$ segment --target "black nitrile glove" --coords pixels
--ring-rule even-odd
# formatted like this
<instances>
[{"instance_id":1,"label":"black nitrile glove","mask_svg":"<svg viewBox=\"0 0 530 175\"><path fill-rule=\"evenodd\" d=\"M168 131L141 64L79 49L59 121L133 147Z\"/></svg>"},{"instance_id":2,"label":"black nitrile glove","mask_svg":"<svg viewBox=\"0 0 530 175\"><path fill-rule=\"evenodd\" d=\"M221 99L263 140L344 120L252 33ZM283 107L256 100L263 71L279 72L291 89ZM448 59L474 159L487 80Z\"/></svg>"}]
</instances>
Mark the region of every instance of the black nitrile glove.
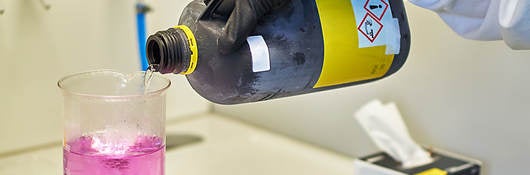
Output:
<instances>
[{"instance_id":1,"label":"black nitrile glove","mask_svg":"<svg viewBox=\"0 0 530 175\"><path fill-rule=\"evenodd\" d=\"M246 40L249 34L256 28L257 22L273 9L278 8L290 2L290 0L235 0L235 6L229 17L224 30L221 35L218 39L219 51L222 54L229 54L239 49Z\"/></svg>"}]
</instances>

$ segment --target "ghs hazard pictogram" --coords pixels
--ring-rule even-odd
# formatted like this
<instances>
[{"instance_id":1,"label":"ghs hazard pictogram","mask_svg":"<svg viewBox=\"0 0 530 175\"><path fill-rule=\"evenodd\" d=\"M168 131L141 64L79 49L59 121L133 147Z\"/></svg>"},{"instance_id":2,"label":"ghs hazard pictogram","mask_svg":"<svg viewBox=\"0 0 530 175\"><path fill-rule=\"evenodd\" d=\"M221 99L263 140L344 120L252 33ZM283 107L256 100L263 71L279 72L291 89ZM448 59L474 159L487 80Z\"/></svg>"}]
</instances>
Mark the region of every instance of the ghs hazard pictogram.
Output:
<instances>
[{"instance_id":1,"label":"ghs hazard pictogram","mask_svg":"<svg viewBox=\"0 0 530 175\"><path fill-rule=\"evenodd\" d=\"M358 29L369 41L373 43L381 31L383 27L383 25L380 21L376 19L371 15L370 15L367 13L363 19L358 27Z\"/></svg>"},{"instance_id":2,"label":"ghs hazard pictogram","mask_svg":"<svg viewBox=\"0 0 530 175\"><path fill-rule=\"evenodd\" d=\"M364 9L369 13L375 17L379 20L381 20L385 14L389 6L389 4L384 1L386 0L367 0L364 6Z\"/></svg>"}]
</instances>

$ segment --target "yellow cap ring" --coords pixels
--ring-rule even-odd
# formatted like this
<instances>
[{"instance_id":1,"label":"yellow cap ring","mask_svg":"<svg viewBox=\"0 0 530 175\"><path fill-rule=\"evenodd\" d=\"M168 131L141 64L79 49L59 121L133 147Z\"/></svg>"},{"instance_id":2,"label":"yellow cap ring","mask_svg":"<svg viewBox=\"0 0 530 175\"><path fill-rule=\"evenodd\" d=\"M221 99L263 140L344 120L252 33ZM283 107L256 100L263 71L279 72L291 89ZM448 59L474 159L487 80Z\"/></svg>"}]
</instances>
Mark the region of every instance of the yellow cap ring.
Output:
<instances>
[{"instance_id":1,"label":"yellow cap ring","mask_svg":"<svg viewBox=\"0 0 530 175\"><path fill-rule=\"evenodd\" d=\"M179 29L183 31L187 37L188 42L190 50L191 50L191 57L190 61L189 66L186 71L185 71L180 74L187 75L193 73L197 65L198 59L198 48L196 42L196 40L192 31L190 28L184 25L178 25L180 26L176 26L173 28Z\"/></svg>"}]
</instances>

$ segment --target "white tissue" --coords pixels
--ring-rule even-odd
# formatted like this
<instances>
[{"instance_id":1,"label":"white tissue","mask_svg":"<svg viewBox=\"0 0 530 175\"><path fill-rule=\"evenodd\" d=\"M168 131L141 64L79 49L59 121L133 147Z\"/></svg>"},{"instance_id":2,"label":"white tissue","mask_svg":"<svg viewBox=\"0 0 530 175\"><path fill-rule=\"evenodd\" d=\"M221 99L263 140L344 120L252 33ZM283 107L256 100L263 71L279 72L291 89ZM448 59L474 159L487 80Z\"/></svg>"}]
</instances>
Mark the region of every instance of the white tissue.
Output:
<instances>
[{"instance_id":1,"label":"white tissue","mask_svg":"<svg viewBox=\"0 0 530 175\"><path fill-rule=\"evenodd\" d=\"M378 100L374 100L365 105L355 113L355 117L364 129L379 148L384 151L396 160L402 163L403 168L411 168L431 163L433 161L429 153L422 149L422 147L415 143L410 136L405 124L395 104L393 103L383 104Z\"/></svg>"}]
</instances>

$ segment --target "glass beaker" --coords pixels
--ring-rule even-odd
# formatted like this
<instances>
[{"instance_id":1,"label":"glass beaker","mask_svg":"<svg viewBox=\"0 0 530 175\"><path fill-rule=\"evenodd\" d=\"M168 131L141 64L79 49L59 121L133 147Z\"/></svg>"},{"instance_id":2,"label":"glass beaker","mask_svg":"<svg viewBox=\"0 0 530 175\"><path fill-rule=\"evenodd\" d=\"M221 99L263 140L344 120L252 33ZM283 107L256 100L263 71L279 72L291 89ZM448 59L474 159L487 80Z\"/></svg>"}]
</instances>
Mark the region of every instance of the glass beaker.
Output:
<instances>
[{"instance_id":1,"label":"glass beaker","mask_svg":"<svg viewBox=\"0 0 530 175\"><path fill-rule=\"evenodd\" d=\"M170 85L170 80L154 74L149 85L144 84L145 72L139 72L128 75L106 70L100 70L72 75L59 80L58 85L62 90L64 98L64 116L63 165L65 175L164 175L165 135L165 92Z\"/></svg>"}]
</instances>

